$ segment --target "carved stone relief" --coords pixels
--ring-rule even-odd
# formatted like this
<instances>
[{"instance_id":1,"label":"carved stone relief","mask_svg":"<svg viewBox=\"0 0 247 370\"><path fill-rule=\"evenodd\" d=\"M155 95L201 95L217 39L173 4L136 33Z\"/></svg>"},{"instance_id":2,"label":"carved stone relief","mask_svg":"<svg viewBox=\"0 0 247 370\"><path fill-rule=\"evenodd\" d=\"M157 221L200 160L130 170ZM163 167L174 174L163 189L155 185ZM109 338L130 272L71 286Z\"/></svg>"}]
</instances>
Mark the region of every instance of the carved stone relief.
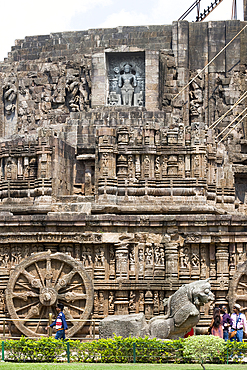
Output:
<instances>
[{"instance_id":1,"label":"carved stone relief","mask_svg":"<svg viewBox=\"0 0 247 370\"><path fill-rule=\"evenodd\" d=\"M12 273L6 289L6 304L11 318L15 319L48 318L49 312L53 313L54 305L57 300L64 303L66 311L66 318L68 322L76 318L87 319L92 312L93 304L93 285L91 280L84 269L81 263L77 261L68 255L61 253L42 252L33 254L17 265ZM17 328L24 334L28 336L40 336L43 332L45 323L40 323L34 327L28 321L16 321ZM72 336L83 326L85 322L76 322L72 321L69 325L68 336ZM17 254L11 254L16 257Z\"/></svg>"},{"instance_id":2,"label":"carved stone relief","mask_svg":"<svg viewBox=\"0 0 247 370\"><path fill-rule=\"evenodd\" d=\"M108 100L108 104L114 106L145 106L145 68L144 53L138 52L140 53L107 53L108 67L109 91Z\"/></svg>"}]
</instances>

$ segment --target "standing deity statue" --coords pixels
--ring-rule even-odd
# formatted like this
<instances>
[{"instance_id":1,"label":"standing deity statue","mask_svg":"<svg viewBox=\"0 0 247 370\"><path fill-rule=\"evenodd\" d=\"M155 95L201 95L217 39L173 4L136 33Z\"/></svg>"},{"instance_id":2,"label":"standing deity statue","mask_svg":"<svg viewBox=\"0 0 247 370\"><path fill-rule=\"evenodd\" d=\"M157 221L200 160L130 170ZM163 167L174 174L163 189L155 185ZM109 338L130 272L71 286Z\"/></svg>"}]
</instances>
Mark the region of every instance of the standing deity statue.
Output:
<instances>
[{"instance_id":1,"label":"standing deity statue","mask_svg":"<svg viewBox=\"0 0 247 370\"><path fill-rule=\"evenodd\" d=\"M133 105L133 101L134 89L137 85L137 81L135 75L131 73L131 66L127 63L124 67L124 73L119 76L118 87L121 88L122 105L126 105L131 106Z\"/></svg>"}]
</instances>

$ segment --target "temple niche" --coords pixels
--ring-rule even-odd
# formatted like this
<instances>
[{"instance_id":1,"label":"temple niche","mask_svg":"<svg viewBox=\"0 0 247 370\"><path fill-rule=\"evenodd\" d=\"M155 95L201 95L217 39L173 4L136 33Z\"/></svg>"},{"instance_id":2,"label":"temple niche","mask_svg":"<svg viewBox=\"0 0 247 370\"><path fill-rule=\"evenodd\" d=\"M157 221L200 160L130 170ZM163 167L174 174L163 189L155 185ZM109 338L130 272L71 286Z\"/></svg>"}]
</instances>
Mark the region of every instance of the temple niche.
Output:
<instances>
[{"instance_id":1,"label":"temple niche","mask_svg":"<svg viewBox=\"0 0 247 370\"><path fill-rule=\"evenodd\" d=\"M128 106L145 107L145 56L144 52L130 52L126 53L106 53L108 72L109 93L107 99L107 104L111 106Z\"/></svg>"}]
</instances>

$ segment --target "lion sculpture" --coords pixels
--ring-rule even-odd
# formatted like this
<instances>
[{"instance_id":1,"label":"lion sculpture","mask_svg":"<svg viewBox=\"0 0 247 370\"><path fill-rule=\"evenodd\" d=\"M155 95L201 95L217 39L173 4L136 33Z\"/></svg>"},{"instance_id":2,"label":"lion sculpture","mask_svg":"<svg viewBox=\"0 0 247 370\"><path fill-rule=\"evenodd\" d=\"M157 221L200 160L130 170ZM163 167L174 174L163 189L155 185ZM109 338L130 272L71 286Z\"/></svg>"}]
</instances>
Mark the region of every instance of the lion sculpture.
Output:
<instances>
[{"instance_id":1,"label":"lion sculpture","mask_svg":"<svg viewBox=\"0 0 247 370\"><path fill-rule=\"evenodd\" d=\"M167 314L154 317L149 321L149 335L151 338L170 339L176 339L183 336L193 327L198 323L200 316L199 308L206 303L214 300L214 296L211 290L209 279L198 281L182 286L172 295L167 299L164 300L165 308L167 305Z\"/></svg>"}]
</instances>

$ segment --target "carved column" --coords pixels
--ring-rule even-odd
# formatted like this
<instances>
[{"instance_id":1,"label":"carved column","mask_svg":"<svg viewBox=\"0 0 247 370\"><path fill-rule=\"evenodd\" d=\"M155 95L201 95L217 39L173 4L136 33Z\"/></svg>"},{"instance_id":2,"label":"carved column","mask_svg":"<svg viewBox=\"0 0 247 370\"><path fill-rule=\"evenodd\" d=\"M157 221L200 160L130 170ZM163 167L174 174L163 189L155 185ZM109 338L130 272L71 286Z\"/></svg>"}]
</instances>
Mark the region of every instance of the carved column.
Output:
<instances>
[{"instance_id":1,"label":"carved column","mask_svg":"<svg viewBox=\"0 0 247 370\"><path fill-rule=\"evenodd\" d=\"M216 277L216 263L215 248L215 244L210 244L210 277L211 279L215 279Z\"/></svg>"},{"instance_id":2,"label":"carved column","mask_svg":"<svg viewBox=\"0 0 247 370\"><path fill-rule=\"evenodd\" d=\"M98 191L99 197L109 199L115 199L117 191L116 165L116 153L115 155L116 147L116 134L115 129L108 127L102 127L97 130L98 140L98 150L99 164L96 172L96 176L98 180Z\"/></svg>"},{"instance_id":3,"label":"carved column","mask_svg":"<svg viewBox=\"0 0 247 370\"><path fill-rule=\"evenodd\" d=\"M148 320L149 319L153 316L153 295L151 291L147 291L145 295L145 316Z\"/></svg>"},{"instance_id":4,"label":"carved column","mask_svg":"<svg viewBox=\"0 0 247 370\"><path fill-rule=\"evenodd\" d=\"M230 243L229 248L230 258L229 265L229 269L230 277L233 277L234 273L235 275L236 263L236 250L235 243Z\"/></svg>"},{"instance_id":5,"label":"carved column","mask_svg":"<svg viewBox=\"0 0 247 370\"><path fill-rule=\"evenodd\" d=\"M140 159L140 155L138 154L136 155L135 170L137 179L139 179L141 175L141 168Z\"/></svg>"},{"instance_id":6,"label":"carved column","mask_svg":"<svg viewBox=\"0 0 247 370\"><path fill-rule=\"evenodd\" d=\"M154 279L163 279L165 274L165 265L164 246L160 244L155 244L154 247Z\"/></svg>"},{"instance_id":7,"label":"carved column","mask_svg":"<svg viewBox=\"0 0 247 370\"><path fill-rule=\"evenodd\" d=\"M103 246L95 246L95 251L94 270L94 278L98 280L98 279L103 280L105 279L105 251Z\"/></svg>"},{"instance_id":8,"label":"carved column","mask_svg":"<svg viewBox=\"0 0 247 370\"><path fill-rule=\"evenodd\" d=\"M191 278L198 279L198 278L200 275L200 265L199 248L199 244L192 244L191 247Z\"/></svg>"},{"instance_id":9,"label":"carved column","mask_svg":"<svg viewBox=\"0 0 247 370\"><path fill-rule=\"evenodd\" d=\"M145 280L149 279L153 279L154 261L154 255L153 246L151 243L147 243L145 249Z\"/></svg>"},{"instance_id":10,"label":"carved column","mask_svg":"<svg viewBox=\"0 0 247 370\"><path fill-rule=\"evenodd\" d=\"M143 243L139 243L138 246L138 278L140 280L142 280L144 276L144 258L145 244Z\"/></svg>"},{"instance_id":11,"label":"carved column","mask_svg":"<svg viewBox=\"0 0 247 370\"><path fill-rule=\"evenodd\" d=\"M126 315L129 313L128 310L129 304L128 295L128 291L124 291L118 290L120 291L116 291L115 298L115 311L116 315Z\"/></svg>"},{"instance_id":12,"label":"carved column","mask_svg":"<svg viewBox=\"0 0 247 370\"><path fill-rule=\"evenodd\" d=\"M172 278L177 279L178 277L178 243L176 242L172 242L170 241L168 236L166 236L166 240L162 243L164 243L165 252L166 266L166 278Z\"/></svg>"},{"instance_id":13,"label":"carved column","mask_svg":"<svg viewBox=\"0 0 247 370\"><path fill-rule=\"evenodd\" d=\"M186 179L188 177L190 177L190 163L191 157L190 159L190 154L186 154L188 155L185 155L185 175Z\"/></svg>"},{"instance_id":14,"label":"carved column","mask_svg":"<svg viewBox=\"0 0 247 370\"><path fill-rule=\"evenodd\" d=\"M136 264L137 256L135 252L135 248L134 246L130 246L129 257L129 279L132 280L136 278L136 273L135 268L136 270Z\"/></svg>"},{"instance_id":15,"label":"carved column","mask_svg":"<svg viewBox=\"0 0 247 370\"><path fill-rule=\"evenodd\" d=\"M109 315L113 315L114 313L115 302L114 301L114 292L112 291L110 291L108 297L108 303L109 301L108 307L108 311Z\"/></svg>"},{"instance_id":16,"label":"carved column","mask_svg":"<svg viewBox=\"0 0 247 370\"><path fill-rule=\"evenodd\" d=\"M217 279L219 282L219 288L221 289L216 292L215 304L219 305L220 304L227 304L225 296L226 294L226 289L228 289L229 271L229 259L228 244L218 243L216 246L216 255L217 275Z\"/></svg>"},{"instance_id":17,"label":"carved column","mask_svg":"<svg viewBox=\"0 0 247 370\"><path fill-rule=\"evenodd\" d=\"M217 278L222 277L226 280L228 280L229 276L229 260L228 245L226 244L221 243L217 244L216 258L217 264Z\"/></svg>"},{"instance_id":18,"label":"carved column","mask_svg":"<svg viewBox=\"0 0 247 370\"><path fill-rule=\"evenodd\" d=\"M115 251L116 261L116 278L119 279L126 279L128 278L129 264L128 257L129 253L128 248L128 243L118 243L120 244L116 245Z\"/></svg>"},{"instance_id":19,"label":"carved column","mask_svg":"<svg viewBox=\"0 0 247 370\"><path fill-rule=\"evenodd\" d=\"M135 291L133 291L131 290L129 294L129 314L133 314L136 313L136 295Z\"/></svg>"}]
</instances>

